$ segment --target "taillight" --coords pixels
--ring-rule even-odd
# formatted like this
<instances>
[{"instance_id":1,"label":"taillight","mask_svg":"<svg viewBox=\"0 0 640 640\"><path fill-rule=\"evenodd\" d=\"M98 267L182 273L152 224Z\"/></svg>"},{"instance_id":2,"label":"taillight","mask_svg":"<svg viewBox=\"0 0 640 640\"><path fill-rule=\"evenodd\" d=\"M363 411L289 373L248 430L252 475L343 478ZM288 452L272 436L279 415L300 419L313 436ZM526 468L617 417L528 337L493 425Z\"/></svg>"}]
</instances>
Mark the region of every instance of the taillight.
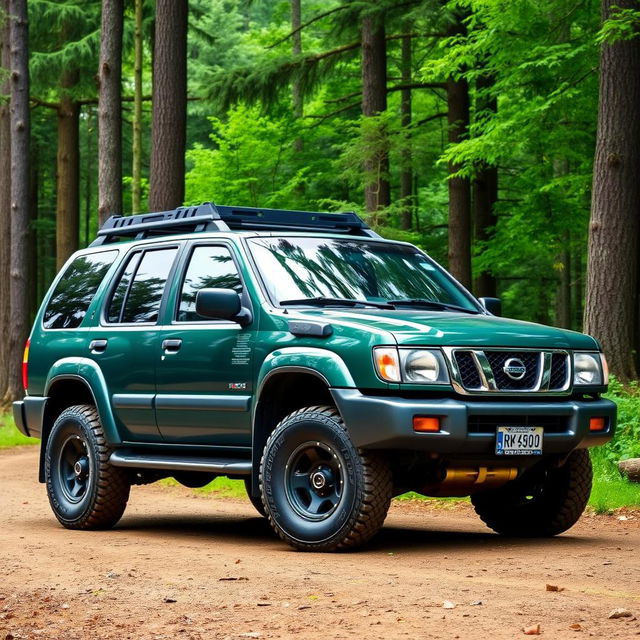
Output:
<instances>
[{"instance_id":1,"label":"taillight","mask_svg":"<svg viewBox=\"0 0 640 640\"><path fill-rule=\"evenodd\" d=\"M22 378L23 388L27 394L28 382L28 364L30 344L30 338L26 342L23 355L22 368Z\"/></svg>"}]
</instances>

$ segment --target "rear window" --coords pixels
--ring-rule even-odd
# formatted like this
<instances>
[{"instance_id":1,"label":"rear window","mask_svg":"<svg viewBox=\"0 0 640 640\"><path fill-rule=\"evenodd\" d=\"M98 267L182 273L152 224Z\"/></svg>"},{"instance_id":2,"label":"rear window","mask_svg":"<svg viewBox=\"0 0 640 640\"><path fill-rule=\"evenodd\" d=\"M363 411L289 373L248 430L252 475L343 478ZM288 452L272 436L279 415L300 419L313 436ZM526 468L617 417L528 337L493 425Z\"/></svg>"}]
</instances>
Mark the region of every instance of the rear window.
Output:
<instances>
[{"instance_id":1,"label":"rear window","mask_svg":"<svg viewBox=\"0 0 640 640\"><path fill-rule=\"evenodd\" d=\"M78 327L82 322L99 286L118 253L117 251L107 251L78 257L71 263L57 284L44 313L43 324L46 329L72 329Z\"/></svg>"}]
</instances>

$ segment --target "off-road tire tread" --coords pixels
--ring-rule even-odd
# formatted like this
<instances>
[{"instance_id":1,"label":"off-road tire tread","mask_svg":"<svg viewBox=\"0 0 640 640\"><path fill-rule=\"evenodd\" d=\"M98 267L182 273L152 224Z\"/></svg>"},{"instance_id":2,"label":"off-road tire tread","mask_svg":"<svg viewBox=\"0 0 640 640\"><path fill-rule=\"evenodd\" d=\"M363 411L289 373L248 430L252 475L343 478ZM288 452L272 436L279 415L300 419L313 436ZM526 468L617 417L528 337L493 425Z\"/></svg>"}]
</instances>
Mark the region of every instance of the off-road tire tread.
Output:
<instances>
[{"instance_id":1,"label":"off-road tire tread","mask_svg":"<svg viewBox=\"0 0 640 640\"><path fill-rule=\"evenodd\" d=\"M357 449L364 479L363 494L360 509L351 515L348 526L342 539L315 543L304 543L291 538L281 530L270 514L266 503L265 508L269 522L280 538L299 549L313 551L337 551L350 550L362 545L371 539L381 528L387 515L393 493L393 479L391 469L386 457L380 453ZM260 465L260 485L262 486L265 454L271 442L277 438L291 420L300 415L337 426L347 433L345 424L336 408L332 406L317 405L296 410L282 419L270 435L265 446Z\"/></svg>"},{"instance_id":2,"label":"off-road tire tread","mask_svg":"<svg viewBox=\"0 0 640 640\"><path fill-rule=\"evenodd\" d=\"M94 440L88 442L89 446L94 446L94 451L97 463L95 471L97 475L96 482L96 493L90 510L77 520L69 522L57 516L62 525L69 529L92 530L108 529L113 527L121 518L125 510L130 492L130 482L125 471L110 464L110 457L113 451L107 444L97 409L92 405L75 405L64 410L57 419L65 415L73 415L76 419L85 420ZM47 473L47 484L50 491L50 473Z\"/></svg>"},{"instance_id":3,"label":"off-road tire tread","mask_svg":"<svg viewBox=\"0 0 640 640\"><path fill-rule=\"evenodd\" d=\"M486 525L501 535L517 537L551 537L566 531L576 523L583 513L588 501L592 484L592 468L588 450L580 449L571 453L564 464L568 481L566 486L553 487L557 492L565 491L564 498L557 504L550 500L544 505L538 505L528 514L524 509L520 509L523 513L510 509L508 504L502 503L494 491L492 499L487 499L487 495L477 494L470 497L476 512Z\"/></svg>"}]
</instances>

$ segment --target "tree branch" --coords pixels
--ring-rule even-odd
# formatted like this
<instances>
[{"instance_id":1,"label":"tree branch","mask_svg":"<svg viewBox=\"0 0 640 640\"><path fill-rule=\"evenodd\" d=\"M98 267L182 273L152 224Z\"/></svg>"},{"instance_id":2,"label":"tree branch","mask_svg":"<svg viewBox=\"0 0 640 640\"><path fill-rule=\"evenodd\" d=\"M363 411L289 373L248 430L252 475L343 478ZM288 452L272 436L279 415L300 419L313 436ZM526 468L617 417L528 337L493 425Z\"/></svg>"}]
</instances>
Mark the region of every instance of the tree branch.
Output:
<instances>
[{"instance_id":1,"label":"tree branch","mask_svg":"<svg viewBox=\"0 0 640 640\"><path fill-rule=\"evenodd\" d=\"M267 47L267 49L272 49L281 44L287 40L306 27L321 19L339 11L346 9L349 5L341 5L323 13L319 14L297 28L284 37Z\"/></svg>"}]
</instances>

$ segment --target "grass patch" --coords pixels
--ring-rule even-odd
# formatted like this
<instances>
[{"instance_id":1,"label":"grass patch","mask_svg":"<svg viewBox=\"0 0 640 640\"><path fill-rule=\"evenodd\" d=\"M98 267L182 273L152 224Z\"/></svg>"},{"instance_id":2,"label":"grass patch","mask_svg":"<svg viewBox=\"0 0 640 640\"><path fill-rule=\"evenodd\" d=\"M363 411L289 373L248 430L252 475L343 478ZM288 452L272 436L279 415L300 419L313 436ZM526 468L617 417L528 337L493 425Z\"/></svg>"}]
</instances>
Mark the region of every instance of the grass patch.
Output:
<instances>
[{"instance_id":1,"label":"grass patch","mask_svg":"<svg viewBox=\"0 0 640 640\"><path fill-rule=\"evenodd\" d=\"M38 444L39 440L32 438L28 438L21 434L16 427L10 414L0 414L0 449L13 447L23 445L29 445Z\"/></svg>"},{"instance_id":2,"label":"grass patch","mask_svg":"<svg viewBox=\"0 0 640 640\"><path fill-rule=\"evenodd\" d=\"M224 477L218 477L210 483L201 488L192 489L196 494L207 495L211 495L216 497L229 498L246 498L247 496L243 480L234 480ZM158 482L165 486L182 486L173 478L166 478Z\"/></svg>"},{"instance_id":3,"label":"grass patch","mask_svg":"<svg viewBox=\"0 0 640 640\"><path fill-rule=\"evenodd\" d=\"M622 477L603 478L595 477L589 503L596 513L606 513L621 507L640 507L640 484L630 482Z\"/></svg>"}]
</instances>

